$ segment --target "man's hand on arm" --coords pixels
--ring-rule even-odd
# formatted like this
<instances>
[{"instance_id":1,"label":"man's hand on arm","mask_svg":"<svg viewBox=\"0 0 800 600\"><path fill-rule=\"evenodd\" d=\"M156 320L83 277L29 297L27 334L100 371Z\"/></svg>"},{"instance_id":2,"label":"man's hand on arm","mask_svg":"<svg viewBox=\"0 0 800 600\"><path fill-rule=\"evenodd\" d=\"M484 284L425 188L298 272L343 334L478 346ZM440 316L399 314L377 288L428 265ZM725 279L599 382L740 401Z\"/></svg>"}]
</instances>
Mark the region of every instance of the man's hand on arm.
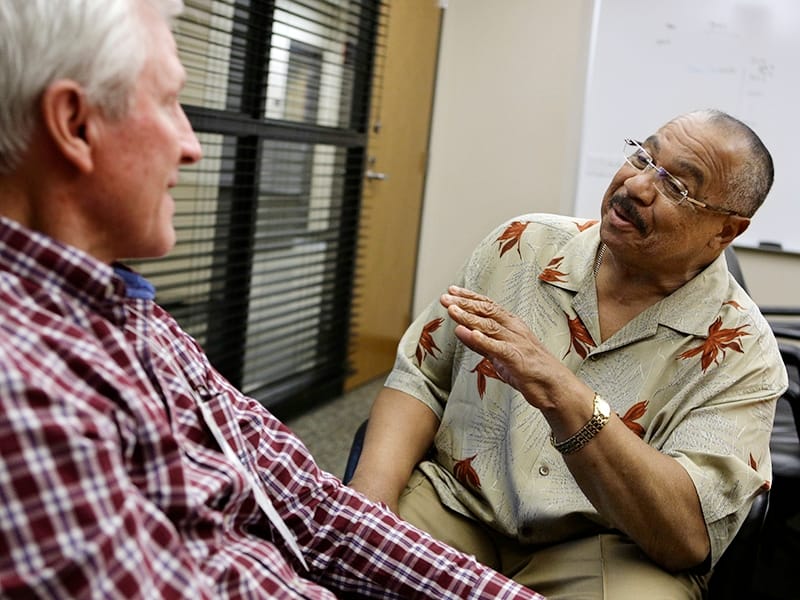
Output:
<instances>
[{"instance_id":1,"label":"man's hand on arm","mask_svg":"<svg viewBox=\"0 0 800 600\"><path fill-rule=\"evenodd\" d=\"M432 444L439 422L435 413L418 399L403 392L389 388L383 388L377 397L371 410L362 452L350 486L374 501L385 502L393 512L397 512L399 497L406 485L415 465L422 459Z\"/></svg>"},{"instance_id":2,"label":"man's hand on arm","mask_svg":"<svg viewBox=\"0 0 800 600\"><path fill-rule=\"evenodd\" d=\"M701 565L711 549L700 503L693 482L683 467L674 459L649 446L627 428L617 415L612 413L606 425L580 450L564 456L567 465L582 490L601 515L634 540L656 563L673 572ZM594 392L564 365L549 353L521 319L509 313L488 298L464 289L451 287L440 301L457 324L455 335L470 349L488 358L501 378L523 394L528 403L543 412L557 441L564 441L581 429L592 416Z\"/></svg>"}]
</instances>

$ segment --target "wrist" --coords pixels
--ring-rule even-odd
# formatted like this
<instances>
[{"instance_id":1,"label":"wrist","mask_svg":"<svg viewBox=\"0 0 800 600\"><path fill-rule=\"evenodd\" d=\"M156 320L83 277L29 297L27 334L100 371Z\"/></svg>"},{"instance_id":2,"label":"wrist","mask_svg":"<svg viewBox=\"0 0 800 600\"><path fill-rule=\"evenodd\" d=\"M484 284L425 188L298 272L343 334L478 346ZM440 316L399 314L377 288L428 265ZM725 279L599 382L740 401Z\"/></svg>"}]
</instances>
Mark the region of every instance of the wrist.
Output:
<instances>
[{"instance_id":1,"label":"wrist","mask_svg":"<svg viewBox=\"0 0 800 600\"><path fill-rule=\"evenodd\" d=\"M551 430L550 440L551 444L562 454L570 454L579 451L597 435L605 426L609 420L611 411L609 405L605 400L595 393L593 401L593 411L591 416L585 424L573 434L567 438L560 441L557 440L555 435Z\"/></svg>"}]
</instances>

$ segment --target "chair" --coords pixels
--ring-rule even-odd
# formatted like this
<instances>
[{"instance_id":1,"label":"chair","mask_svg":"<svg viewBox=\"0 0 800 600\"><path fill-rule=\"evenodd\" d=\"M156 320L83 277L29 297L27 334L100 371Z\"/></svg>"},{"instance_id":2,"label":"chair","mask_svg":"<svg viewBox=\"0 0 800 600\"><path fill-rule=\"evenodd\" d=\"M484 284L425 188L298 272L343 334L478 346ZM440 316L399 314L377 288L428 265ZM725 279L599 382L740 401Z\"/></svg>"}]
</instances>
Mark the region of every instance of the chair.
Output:
<instances>
[{"instance_id":1,"label":"chair","mask_svg":"<svg viewBox=\"0 0 800 600\"><path fill-rule=\"evenodd\" d=\"M729 272L744 290L749 293L744 278L740 263L733 247L733 246L728 245L724 251L725 256Z\"/></svg>"},{"instance_id":2,"label":"chair","mask_svg":"<svg viewBox=\"0 0 800 600\"><path fill-rule=\"evenodd\" d=\"M800 439L798 435L800 431L800 342L800 327L773 327L789 377L789 387L777 405L775 419L770 446L772 456L773 476L769 510L760 540L758 559L756 564L753 591L758 590L761 600L789 600L797 597L800 586L800 571L797 567L797 558L800 553Z\"/></svg>"},{"instance_id":3,"label":"chair","mask_svg":"<svg viewBox=\"0 0 800 600\"><path fill-rule=\"evenodd\" d=\"M364 420L357 429L354 436L349 453L342 480L345 484L349 484L351 480L358 462L363 446L364 438L366 430L368 424L368 420Z\"/></svg>"},{"instance_id":4,"label":"chair","mask_svg":"<svg viewBox=\"0 0 800 600\"><path fill-rule=\"evenodd\" d=\"M709 580L708 600L726 600L746 595L753 588L755 576L754 566L757 562L759 553L759 543L768 512L770 501L770 491L766 491L759 494L755 499L748 514L739 530L729 546L717 563Z\"/></svg>"},{"instance_id":5,"label":"chair","mask_svg":"<svg viewBox=\"0 0 800 600\"><path fill-rule=\"evenodd\" d=\"M768 508L761 531L750 534L758 544L756 560L752 561L752 553L742 556L733 544L720 561L721 567L712 578L718 598L735 597L758 591L759 598L773 600L795 598L800 587L800 572L796 567L796 558L800 552L800 307L769 307L761 306L760 310L768 321L778 341L781 354L789 376L789 387L777 404L774 424L770 444L773 473L773 483L769 496ZM729 246L725 252L729 270L747 292L743 274L734 250ZM742 572L736 573L737 563L743 572L750 573L749 586L729 585L727 581L741 582ZM722 561L727 561L730 553L734 573ZM740 532L747 538L747 521ZM733 543L738 544L739 535Z\"/></svg>"}]
</instances>

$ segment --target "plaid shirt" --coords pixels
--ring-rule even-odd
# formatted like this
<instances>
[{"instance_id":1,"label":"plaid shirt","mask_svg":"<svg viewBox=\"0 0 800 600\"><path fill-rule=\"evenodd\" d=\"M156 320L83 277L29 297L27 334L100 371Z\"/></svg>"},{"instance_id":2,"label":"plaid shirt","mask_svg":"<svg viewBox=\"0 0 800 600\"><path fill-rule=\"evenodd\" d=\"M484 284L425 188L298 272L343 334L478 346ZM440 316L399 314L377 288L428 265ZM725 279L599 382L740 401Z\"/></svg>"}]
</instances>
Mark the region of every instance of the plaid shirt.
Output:
<instances>
[{"instance_id":1,"label":"plaid shirt","mask_svg":"<svg viewBox=\"0 0 800 600\"><path fill-rule=\"evenodd\" d=\"M542 598L419 532L319 470L300 441L257 402L242 395L211 367L201 349L152 298L152 287L130 272L124 275L82 253L0 218L0 596L23 598L321 598L350 597L405 598ZM307 572L258 505L245 473L260 484L298 544L308 568ZM201 415L200 401L241 463L235 466L223 453Z\"/></svg>"}]
</instances>

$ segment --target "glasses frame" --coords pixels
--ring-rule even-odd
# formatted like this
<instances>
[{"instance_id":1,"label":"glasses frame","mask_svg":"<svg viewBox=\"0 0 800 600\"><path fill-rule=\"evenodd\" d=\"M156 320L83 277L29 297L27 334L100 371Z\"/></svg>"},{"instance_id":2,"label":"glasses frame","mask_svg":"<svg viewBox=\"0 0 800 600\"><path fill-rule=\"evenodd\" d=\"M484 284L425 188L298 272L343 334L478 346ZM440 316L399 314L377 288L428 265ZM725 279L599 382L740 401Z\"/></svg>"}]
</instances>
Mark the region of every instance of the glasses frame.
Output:
<instances>
[{"instance_id":1,"label":"glasses frame","mask_svg":"<svg viewBox=\"0 0 800 600\"><path fill-rule=\"evenodd\" d=\"M654 182L654 186L658 193L677 206L685 206L688 204L692 206L720 214L729 215L741 216L738 212L731 210L710 205L706 203L690 197L686 185L664 168L658 165L640 142L629 138L624 138L625 148L635 148L636 152L629 153L623 150L623 154L626 163L640 173L644 172L649 168L653 169L657 177L662 180L669 179L676 188L682 190L679 198L673 198L669 196ZM644 167L640 167L632 162L629 157L638 152L647 163Z\"/></svg>"}]
</instances>

